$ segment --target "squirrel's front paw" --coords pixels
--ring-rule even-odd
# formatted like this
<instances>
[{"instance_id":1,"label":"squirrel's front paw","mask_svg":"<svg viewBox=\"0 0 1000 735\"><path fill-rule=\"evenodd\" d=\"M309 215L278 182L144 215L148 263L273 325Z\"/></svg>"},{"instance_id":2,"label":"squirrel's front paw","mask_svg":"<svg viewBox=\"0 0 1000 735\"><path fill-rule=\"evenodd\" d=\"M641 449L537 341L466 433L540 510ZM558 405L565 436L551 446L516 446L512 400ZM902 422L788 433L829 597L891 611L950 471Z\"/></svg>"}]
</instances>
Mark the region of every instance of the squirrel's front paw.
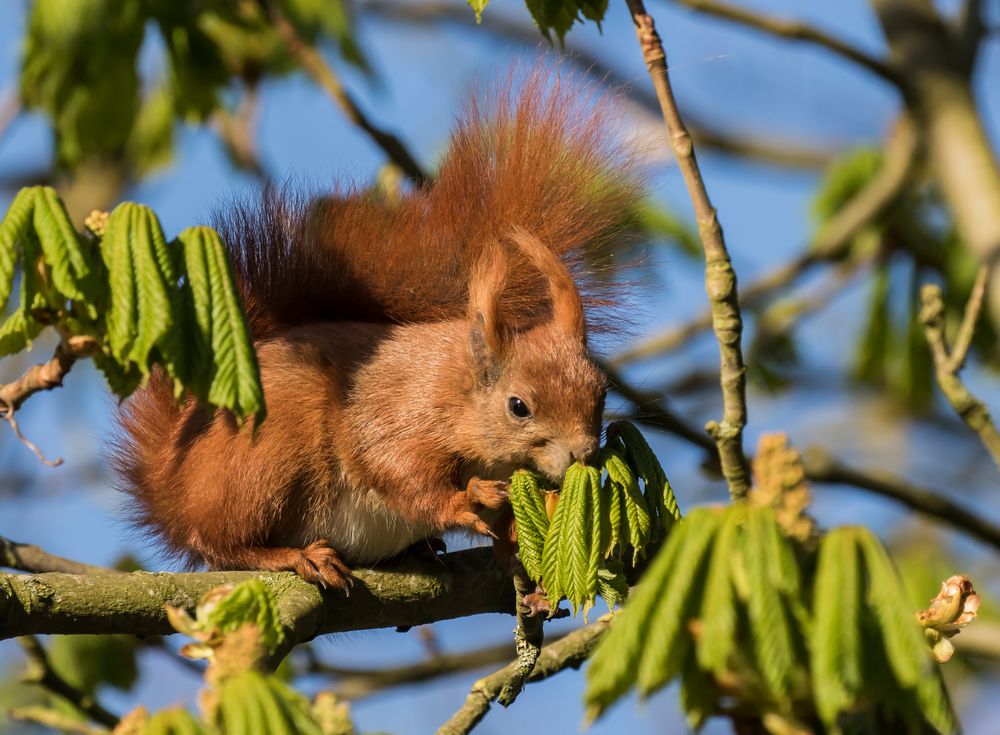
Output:
<instances>
[{"instance_id":1,"label":"squirrel's front paw","mask_svg":"<svg viewBox=\"0 0 1000 735\"><path fill-rule=\"evenodd\" d=\"M353 586L355 579L350 569L325 539L320 539L302 549L300 557L294 564L294 571L307 582L318 584L324 588L330 587L343 590L348 594Z\"/></svg>"},{"instance_id":2,"label":"squirrel's front paw","mask_svg":"<svg viewBox=\"0 0 1000 735\"><path fill-rule=\"evenodd\" d=\"M473 478L468 482L467 493L473 502L485 508L496 510L506 507L510 501L509 483L504 481L484 480L477 478Z\"/></svg>"}]
</instances>

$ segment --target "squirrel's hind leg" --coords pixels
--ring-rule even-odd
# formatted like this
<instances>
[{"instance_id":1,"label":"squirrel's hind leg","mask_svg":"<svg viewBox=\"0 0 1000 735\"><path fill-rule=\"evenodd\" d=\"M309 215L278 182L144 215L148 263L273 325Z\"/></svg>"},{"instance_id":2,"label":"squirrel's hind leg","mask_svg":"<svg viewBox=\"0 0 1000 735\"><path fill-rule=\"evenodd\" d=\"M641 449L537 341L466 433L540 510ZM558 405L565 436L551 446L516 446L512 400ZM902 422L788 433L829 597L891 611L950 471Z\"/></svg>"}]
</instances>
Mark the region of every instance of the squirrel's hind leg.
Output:
<instances>
[{"instance_id":1,"label":"squirrel's hind leg","mask_svg":"<svg viewBox=\"0 0 1000 735\"><path fill-rule=\"evenodd\" d=\"M331 587L349 592L354 583L354 576L337 551L330 546L328 540L320 539L303 548L287 547L247 547L231 555L231 562L225 566L273 571L293 571L305 581L319 585L324 588Z\"/></svg>"}]
</instances>

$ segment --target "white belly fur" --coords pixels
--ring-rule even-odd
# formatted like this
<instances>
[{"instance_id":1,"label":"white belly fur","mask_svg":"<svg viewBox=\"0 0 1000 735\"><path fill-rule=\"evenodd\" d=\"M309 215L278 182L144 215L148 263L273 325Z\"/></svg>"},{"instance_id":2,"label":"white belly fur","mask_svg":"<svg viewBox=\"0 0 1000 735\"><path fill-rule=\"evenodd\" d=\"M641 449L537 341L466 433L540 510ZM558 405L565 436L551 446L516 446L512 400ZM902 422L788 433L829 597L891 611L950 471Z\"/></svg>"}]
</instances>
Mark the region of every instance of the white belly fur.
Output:
<instances>
[{"instance_id":1,"label":"white belly fur","mask_svg":"<svg viewBox=\"0 0 1000 735\"><path fill-rule=\"evenodd\" d=\"M434 535L434 529L428 525L409 522L387 508L376 491L351 488L331 492L327 502L318 502L308 510L301 536L293 541L298 545L305 545L319 539L326 539L348 564L370 564L395 556L417 541Z\"/></svg>"}]
</instances>

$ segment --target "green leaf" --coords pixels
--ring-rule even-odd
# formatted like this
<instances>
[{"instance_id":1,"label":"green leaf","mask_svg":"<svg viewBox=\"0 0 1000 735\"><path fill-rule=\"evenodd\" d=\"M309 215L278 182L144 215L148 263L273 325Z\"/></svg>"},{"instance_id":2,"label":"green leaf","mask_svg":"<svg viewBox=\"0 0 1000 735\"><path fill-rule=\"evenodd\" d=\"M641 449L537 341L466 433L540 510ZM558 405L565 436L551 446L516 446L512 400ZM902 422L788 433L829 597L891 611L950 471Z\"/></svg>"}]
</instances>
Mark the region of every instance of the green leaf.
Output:
<instances>
[{"instance_id":1,"label":"green leaf","mask_svg":"<svg viewBox=\"0 0 1000 735\"><path fill-rule=\"evenodd\" d=\"M746 567L749 584L748 612L757 664L772 698L785 710L789 707L795 657L792 633L780 594L782 579L775 579L774 571L779 561L771 558L776 550L772 541L776 526L772 509L766 508L748 508L744 537L742 560Z\"/></svg>"},{"instance_id":2,"label":"green leaf","mask_svg":"<svg viewBox=\"0 0 1000 735\"><path fill-rule=\"evenodd\" d=\"M206 264L211 296L212 340L211 344L216 370L208 395L208 400L215 405L230 408L239 418L254 415L258 423L264 419L266 412L257 359L246 320L236 288L232 268L225 247L215 231L209 228L192 228L189 237L183 239L186 260L196 250L203 251Z\"/></svg>"},{"instance_id":3,"label":"green leaf","mask_svg":"<svg viewBox=\"0 0 1000 735\"><path fill-rule=\"evenodd\" d=\"M716 509L697 509L672 532L645 574L642 582L597 648L587 671L588 686L585 698L592 714L599 714L635 684L642 695L649 695L678 673L685 659L690 642L686 627L699 602L695 591L699 588L707 553L725 515Z\"/></svg>"},{"instance_id":4,"label":"green leaf","mask_svg":"<svg viewBox=\"0 0 1000 735\"><path fill-rule=\"evenodd\" d=\"M604 567L598 571L598 592L605 601L609 608L625 604L629 596L629 587L627 579L624 573L624 566L621 561L614 559L608 559Z\"/></svg>"},{"instance_id":5,"label":"green leaf","mask_svg":"<svg viewBox=\"0 0 1000 735\"><path fill-rule=\"evenodd\" d=\"M259 580L251 579L238 584L233 591L213 607L205 618L205 624L224 632L231 632L248 623L255 625L259 631L261 645L270 652L284 639L284 632L279 617L276 597L269 587Z\"/></svg>"},{"instance_id":6,"label":"green leaf","mask_svg":"<svg viewBox=\"0 0 1000 735\"><path fill-rule=\"evenodd\" d=\"M592 566L594 534L594 513L592 487L597 470L576 463L567 470L560 494L560 499L550 525L543 552L542 579L551 601L566 597L575 613L578 607L592 600L597 592L597 575Z\"/></svg>"},{"instance_id":7,"label":"green leaf","mask_svg":"<svg viewBox=\"0 0 1000 735\"><path fill-rule=\"evenodd\" d=\"M736 541L740 527L745 518L745 505L734 505L728 510L713 547L705 582L705 590L700 613L702 628L697 647L697 661L705 669L720 673L727 669L729 657L736 648L736 632L737 620L732 577L732 570L735 563Z\"/></svg>"},{"instance_id":8,"label":"green leaf","mask_svg":"<svg viewBox=\"0 0 1000 735\"><path fill-rule=\"evenodd\" d=\"M546 512L543 491L539 488L537 479L532 473L525 470L519 470L512 475L510 486L510 494L517 530L519 556L530 578L537 582L542 579L544 543L549 526L549 520Z\"/></svg>"},{"instance_id":9,"label":"green leaf","mask_svg":"<svg viewBox=\"0 0 1000 735\"><path fill-rule=\"evenodd\" d=\"M857 528L856 535L869 573L868 603L874 611L882 632L887 657L897 681L904 688L914 687L920 680L931 673L933 662L926 639L907 600L900 580L882 544L867 529Z\"/></svg>"},{"instance_id":10,"label":"green leaf","mask_svg":"<svg viewBox=\"0 0 1000 735\"><path fill-rule=\"evenodd\" d=\"M122 153L135 117L139 86L136 64L145 29L144 4L119 0L36 0L32 3L22 61L20 87L25 107L43 110L51 118L56 137L56 151L59 165L72 169L88 157L113 157Z\"/></svg>"},{"instance_id":11,"label":"green leaf","mask_svg":"<svg viewBox=\"0 0 1000 735\"><path fill-rule=\"evenodd\" d=\"M93 256L85 249L71 222L64 206L54 189L50 187L36 187L37 192L34 199L34 227L46 264L50 270L54 286L64 297L78 301L85 305L91 319L97 318L97 309L94 303L95 285Z\"/></svg>"},{"instance_id":12,"label":"green leaf","mask_svg":"<svg viewBox=\"0 0 1000 735\"><path fill-rule=\"evenodd\" d=\"M34 204L37 194L37 187L20 189L0 224L0 314L5 307L12 291L15 266L18 254L17 247L29 232L32 220Z\"/></svg>"},{"instance_id":13,"label":"green leaf","mask_svg":"<svg viewBox=\"0 0 1000 735\"><path fill-rule=\"evenodd\" d=\"M891 320L889 305L889 298L891 274L887 264L878 268L869 301L867 323L857 356L854 374L857 379L876 385L885 385L888 379L888 366L887 359L890 354Z\"/></svg>"},{"instance_id":14,"label":"green leaf","mask_svg":"<svg viewBox=\"0 0 1000 735\"><path fill-rule=\"evenodd\" d=\"M216 714L217 724L222 732L245 735L323 735L321 729L311 714L308 701L274 676L266 676L255 671L248 671L223 681L219 691L219 706Z\"/></svg>"},{"instance_id":15,"label":"green leaf","mask_svg":"<svg viewBox=\"0 0 1000 735\"><path fill-rule=\"evenodd\" d=\"M208 731L203 724L196 719L186 710L179 708L172 708L158 712L151 717L142 731L142 735L207 735Z\"/></svg>"},{"instance_id":16,"label":"green leaf","mask_svg":"<svg viewBox=\"0 0 1000 735\"><path fill-rule=\"evenodd\" d=\"M137 681L138 673L136 656L137 646L135 637L123 635L78 635L53 637L48 653L53 668L73 686L91 695L102 685L108 685L123 691L129 691Z\"/></svg>"},{"instance_id":17,"label":"green leaf","mask_svg":"<svg viewBox=\"0 0 1000 735\"><path fill-rule=\"evenodd\" d=\"M810 666L813 688L813 696L819 716L828 727L833 727L840 712L855 703L864 683L861 664L863 656L861 643L862 579L859 554L853 529L836 529L829 532L822 540L814 586L813 599L814 626L810 638Z\"/></svg>"}]
</instances>

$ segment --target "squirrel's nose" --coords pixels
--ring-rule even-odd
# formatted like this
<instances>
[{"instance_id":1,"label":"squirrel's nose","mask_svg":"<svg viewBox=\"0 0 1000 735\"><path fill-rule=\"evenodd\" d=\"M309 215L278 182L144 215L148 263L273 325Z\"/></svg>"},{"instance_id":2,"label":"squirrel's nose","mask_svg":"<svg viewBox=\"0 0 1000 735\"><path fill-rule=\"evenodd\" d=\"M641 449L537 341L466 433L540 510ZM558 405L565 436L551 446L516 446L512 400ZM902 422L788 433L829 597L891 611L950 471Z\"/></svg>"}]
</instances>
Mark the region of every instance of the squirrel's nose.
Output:
<instances>
[{"instance_id":1,"label":"squirrel's nose","mask_svg":"<svg viewBox=\"0 0 1000 735\"><path fill-rule=\"evenodd\" d=\"M587 464L591 462L596 458L597 450L597 442L592 439L587 439L579 444L571 450L571 456L574 461L578 461Z\"/></svg>"}]
</instances>

